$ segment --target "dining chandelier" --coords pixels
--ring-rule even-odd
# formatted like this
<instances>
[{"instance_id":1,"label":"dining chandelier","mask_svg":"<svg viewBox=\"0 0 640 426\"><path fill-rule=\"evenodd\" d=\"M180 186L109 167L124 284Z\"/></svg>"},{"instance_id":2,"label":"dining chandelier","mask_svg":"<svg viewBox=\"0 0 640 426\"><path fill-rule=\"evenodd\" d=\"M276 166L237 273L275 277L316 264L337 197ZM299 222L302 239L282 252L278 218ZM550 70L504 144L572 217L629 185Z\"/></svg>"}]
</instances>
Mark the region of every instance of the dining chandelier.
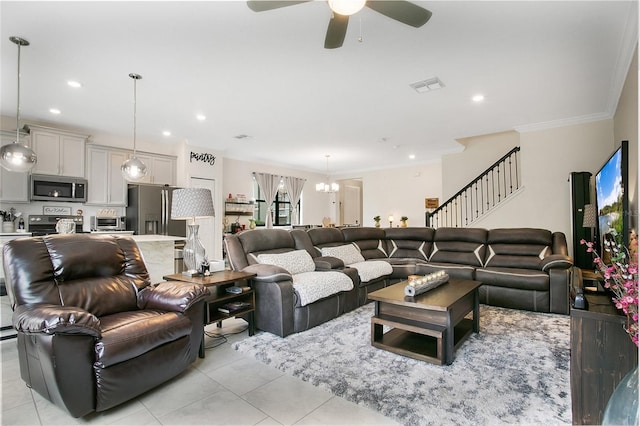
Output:
<instances>
[{"instance_id":1,"label":"dining chandelier","mask_svg":"<svg viewBox=\"0 0 640 426\"><path fill-rule=\"evenodd\" d=\"M316 184L316 192L333 193L339 191L339 184L335 182L330 183L329 174L329 159L330 155L326 155L326 163L327 179L327 183L323 182Z\"/></svg>"}]
</instances>

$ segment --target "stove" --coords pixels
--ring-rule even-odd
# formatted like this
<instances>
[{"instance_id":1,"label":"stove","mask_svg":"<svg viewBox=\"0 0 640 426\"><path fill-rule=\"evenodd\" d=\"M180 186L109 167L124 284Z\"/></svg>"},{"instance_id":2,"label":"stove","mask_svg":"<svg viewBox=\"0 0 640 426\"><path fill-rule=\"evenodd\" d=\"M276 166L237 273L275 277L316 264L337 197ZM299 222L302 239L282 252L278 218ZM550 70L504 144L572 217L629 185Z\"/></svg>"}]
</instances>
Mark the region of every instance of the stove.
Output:
<instances>
[{"instance_id":1,"label":"stove","mask_svg":"<svg viewBox=\"0 0 640 426\"><path fill-rule=\"evenodd\" d=\"M33 236L40 236L53 234L57 234L56 227L58 220L63 219L72 219L76 226L76 233L83 233L83 216L73 215L28 215L28 232L31 232Z\"/></svg>"}]
</instances>

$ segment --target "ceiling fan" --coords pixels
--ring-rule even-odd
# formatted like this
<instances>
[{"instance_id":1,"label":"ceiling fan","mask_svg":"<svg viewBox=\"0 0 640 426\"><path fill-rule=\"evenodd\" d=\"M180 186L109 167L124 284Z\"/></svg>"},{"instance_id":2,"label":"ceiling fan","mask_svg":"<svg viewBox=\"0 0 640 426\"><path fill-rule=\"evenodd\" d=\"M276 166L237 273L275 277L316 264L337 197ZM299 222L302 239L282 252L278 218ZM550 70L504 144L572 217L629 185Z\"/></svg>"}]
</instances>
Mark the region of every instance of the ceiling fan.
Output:
<instances>
[{"instance_id":1,"label":"ceiling fan","mask_svg":"<svg viewBox=\"0 0 640 426\"><path fill-rule=\"evenodd\" d=\"M379 13L402 23L418 28L425 24L433 14L428 10L407 1L400 0L326 0L333 13L328 25L324 46L327 50L342 47L346 33L349 17L360 10L365 6ZM251 0L246 2L250 9L256 12L266 11L308 2L313 0L292 1L286 0Z\"/></svg>"}]
</instances>

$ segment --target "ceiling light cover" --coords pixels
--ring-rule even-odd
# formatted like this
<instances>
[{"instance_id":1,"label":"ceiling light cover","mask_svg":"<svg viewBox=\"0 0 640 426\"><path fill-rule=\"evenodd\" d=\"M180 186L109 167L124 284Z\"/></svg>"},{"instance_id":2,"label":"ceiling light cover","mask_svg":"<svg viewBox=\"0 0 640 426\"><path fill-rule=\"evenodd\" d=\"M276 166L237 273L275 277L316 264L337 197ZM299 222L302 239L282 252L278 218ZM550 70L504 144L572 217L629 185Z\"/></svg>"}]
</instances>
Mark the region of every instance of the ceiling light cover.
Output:
<instances>
[{"instance_id":1,"label":"ceiling light cover","mask_svg":"<svg viewBox=\"0 0 640 426\"><path fill-rule=\"evenodd\" d=\"M424 93L444 88L445 86L443 82L437 77L432 78L420 81L410 84L410 85L416 92L420 93Z\"/></svg>"},{"instance_id":2,"label":"ceiling light cover","mask_svg":"<svg viewBox=\"0 0 640 426\"><path fill-rule=\"evenodd\" d=\"M0 149L0 165L7 170L15 172L26 172L32 169L37 161L37 157L34 151L20 143L20 129L19 127L20 115L20 55L22 46L30 46L28 41L18 37L10 37L10 41L16 44L18 48L17 97L16 126L16 140L9 144L4 145Z\"/></svg>"},{"instance_id":3,"label":"ceiling light cover","mask_svg":"<svg viewBox=\"0 0 640 426\"><path fill-rule=\"evenodd\" d=\"M137 81L143 77L134 73L132 73L128 76L134 80L134 107L133 124L134 122L133 131L133 155L121 165L121 172L124 178L129 181L138 181L146 176L148 171L146 164L136 157L136 115L137 93Z\"/></svg>"},{"instance_id":4,"label":"ceiling light cover","mask_svg":"<svg viewBox=\"0 0 640 426\"><path fill-rule=\"evenodd\" d=\"M367 0L328 0L328 4L332 11L336 13L341 15L348 16L352 15L360 11L364 6Z\"/></svg>"}]
</instances>

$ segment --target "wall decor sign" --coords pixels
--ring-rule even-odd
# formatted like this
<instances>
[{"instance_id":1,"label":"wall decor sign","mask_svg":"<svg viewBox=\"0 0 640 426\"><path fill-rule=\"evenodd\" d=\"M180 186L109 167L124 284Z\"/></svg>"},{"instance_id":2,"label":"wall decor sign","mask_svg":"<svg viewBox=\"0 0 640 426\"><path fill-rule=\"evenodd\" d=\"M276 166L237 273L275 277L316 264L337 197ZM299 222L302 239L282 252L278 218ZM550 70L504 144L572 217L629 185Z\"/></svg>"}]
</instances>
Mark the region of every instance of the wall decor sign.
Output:
<instances>
[{"instance_id":1,"label":"wall decor sign","mask_svg":"<svg viewBox=\"0 0 640 426\"><path fill-rule=\"evenodd\" d=\"M44 206L43 209L43 214L46 215L71 215L71 207L53 206Z\"/></svg>"},{"instance_id":2,"label":"wall decor sign","mask_svg":"<svg viewBox=\"0 0 640 426\"><path fill-rule=\"evenodd\" d=\"M208 163L213 166L215 163L216 158L213 154L207 153L197 153L192 151L190 154L190 162L197 161Z\"/></svg>"},{"instance_id":3,"label":"wall decor sign","mask_svg":"<svg viewBox=\"0 0 640 426\"><path fill-rule=\"evenodd\" d=\"M425 208L428 209L434 209L439 207L439 198L425 198Z\"/></svg>"}]
</instances>

